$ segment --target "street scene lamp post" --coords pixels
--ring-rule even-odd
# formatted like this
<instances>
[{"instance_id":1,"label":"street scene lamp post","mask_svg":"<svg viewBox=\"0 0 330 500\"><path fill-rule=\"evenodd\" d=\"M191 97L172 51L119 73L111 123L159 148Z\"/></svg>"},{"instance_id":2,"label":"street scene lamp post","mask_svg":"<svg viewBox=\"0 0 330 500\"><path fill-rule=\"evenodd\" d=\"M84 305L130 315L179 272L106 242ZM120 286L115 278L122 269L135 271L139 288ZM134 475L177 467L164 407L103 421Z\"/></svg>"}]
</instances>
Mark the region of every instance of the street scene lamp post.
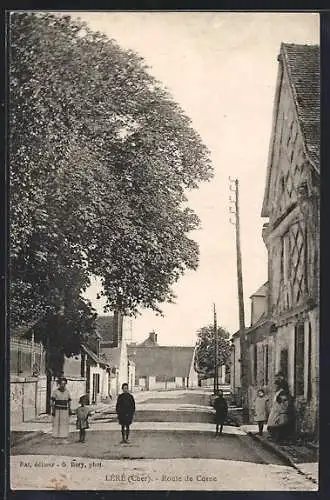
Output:
<instances>
[{"instance_id":1,"label":"street scene lamp post","mask_svg":"<svg viewBox=\"0 0 330 500\"><path fill-rule=\"evenodd\" d=\"M233 179L229 177L229 190L235 194L233 199L230 195L229 200L230 223L234 225L236 229L236 249L237 271L238 300L239 310L239 323L241 356L240 371L243 412L243 418L246 423L249 418L248 393L248 375L247 352L245 329L244 295L243 290L242 261L240 239L240 223L239 200L239 183L238 179Z\"/></svg>"}]
</instances>

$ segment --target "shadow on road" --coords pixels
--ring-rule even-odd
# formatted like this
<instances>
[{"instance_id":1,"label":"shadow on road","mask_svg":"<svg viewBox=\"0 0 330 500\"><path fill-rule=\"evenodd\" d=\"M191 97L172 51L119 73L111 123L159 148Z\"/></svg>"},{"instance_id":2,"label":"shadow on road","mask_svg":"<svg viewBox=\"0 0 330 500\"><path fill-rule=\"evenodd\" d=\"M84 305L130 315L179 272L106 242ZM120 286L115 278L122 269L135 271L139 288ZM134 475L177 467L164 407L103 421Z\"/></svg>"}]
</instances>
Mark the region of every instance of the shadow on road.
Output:
<instances>
[{"instance_id":1,"label":"shadow on road","mask_svg":"<svg viewBox=\"0 0 330 500\"><path fill-rule=\"evenodd\" d=\"M177 458L195 458L220 459L258 463L270 463L283 465L281 459L269 454L266 461L261 458L257 444L251 445L252 441L249 436L239 436L228 433L215 437L214 432L200 431L136 431L132 430L130 444L120 444L120 432L118 427L118 431L88 431L87 443L77 443L77 434L71 434L69 443L58 445L51 436L47 434L31 438L28 443L21 443L12 446L12 455L19 455L29 454L56 455L78 457L86 457L104 459L154 459Z\"/></svg>"}]
</instances>

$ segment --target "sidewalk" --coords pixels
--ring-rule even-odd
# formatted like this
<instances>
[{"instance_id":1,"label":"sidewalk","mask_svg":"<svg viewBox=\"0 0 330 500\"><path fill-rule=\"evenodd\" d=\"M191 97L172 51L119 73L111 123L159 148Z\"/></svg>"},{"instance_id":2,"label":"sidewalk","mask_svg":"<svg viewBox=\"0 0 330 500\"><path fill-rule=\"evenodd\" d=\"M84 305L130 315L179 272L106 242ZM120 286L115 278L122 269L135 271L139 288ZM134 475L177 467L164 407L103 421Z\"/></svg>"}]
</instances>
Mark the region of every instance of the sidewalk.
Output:
<instances>
[{"instance_id":1,"label":"sidewalk","mask_svg":"<svg viewBox=\"0 0 330 500\"><path fill-rule=\"evenodd\" d=\"M282 444L280 445L270 440L266 431L262 437L257 434L258 430L257 425L241 425L240 428L254 439L260 442L264 446L278 455L289 465L296 469L300 473L316 484L318 484L319 479L318 478L318 446L312 443L306 443Z\"/></svg>"}]
</instances>

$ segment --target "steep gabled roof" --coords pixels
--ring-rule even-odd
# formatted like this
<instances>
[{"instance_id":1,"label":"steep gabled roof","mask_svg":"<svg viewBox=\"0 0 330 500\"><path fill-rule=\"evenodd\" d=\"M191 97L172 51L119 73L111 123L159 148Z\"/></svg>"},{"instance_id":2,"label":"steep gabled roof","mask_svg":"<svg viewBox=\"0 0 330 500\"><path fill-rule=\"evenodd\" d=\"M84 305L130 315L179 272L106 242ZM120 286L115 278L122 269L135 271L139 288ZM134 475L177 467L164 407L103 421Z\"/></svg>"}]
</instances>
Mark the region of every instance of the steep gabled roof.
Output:
<instances>
[{"instance_id":1,"label":"steep gabled roof","mask_svg":"<svg viewBox=\"0 0 330 500\"><path fill-rule=\"evenodd\" d=\"M281 47L281 52L283 56L288 72L289 81L291 85L299 122L303 136L307 154L311 162L319 173L320 157L320 50L318 45L300 45L283 43Z\"/></svg>"},{"instance_id":2,"label":"steep gabled roof","mask_svg":"<svg viewBox=\"0 0 330 500\"><path fill-rule=\"evenodd\" d=\"M188 377L194 354L194 347L184 346L142 346L128 346L128 355L135 363L136 377L149 376L180 377Z\"/></svg>"},{"instance_id":3,"label":"steep gabled roof","mask_svg":"<svg viewBox=\"0 0 330 500\"><path fill-rule=\"evenodd\" d=\"M274 100L272 132L271 136L266 180L266 184L261 216L265 218L269 216L267 207L269 194L272 162L273 158L274 141L277 122L277 116L284 68L287 73L293 101L295 106L298 123L302 135L305 153L307 157L317 173L320 171L320 53L318 45L302 45L282 43L279 58L279 66L275 96Z\"/></svg>"}]
</instances>

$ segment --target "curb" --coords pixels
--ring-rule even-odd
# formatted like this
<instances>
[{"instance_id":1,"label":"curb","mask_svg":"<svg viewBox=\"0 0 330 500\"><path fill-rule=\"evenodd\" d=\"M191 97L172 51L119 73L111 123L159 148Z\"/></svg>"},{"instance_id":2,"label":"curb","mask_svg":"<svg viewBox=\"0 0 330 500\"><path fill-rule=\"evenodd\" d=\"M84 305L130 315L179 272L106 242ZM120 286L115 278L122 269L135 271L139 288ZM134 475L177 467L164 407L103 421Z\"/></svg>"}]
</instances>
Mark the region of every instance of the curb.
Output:
<instances>
[{"instance_id":1,"label":"curb","mask_svg":"<svg viewBox=\"0 0 330 500\"><path fill-rule=\"evenodd\" d=\"M16 446L35 437L40 436L44 434L44 431L28 431L26 434L17 440L16 440L15 444L12 444L11 442L11 446Z\"/></svg>"},{"instance_id":2,"label":"curb","mask_svg":"<svg viewBox=\"0 0 330 500\"><path fill-rule=\"evenodd\" d=\"M250 431L246 431L242 429L246 434L252 437L256 441L260 443L266 448L274 453L280 458L288 465L292 467L300 474L304 476L315 484L318 484L318 481L316 480L308 474L307 474L302 470L299 467L291 458L288 454L279 447L273 443L269 442L266 440L261 438L256 434L255 434Z\"/></svg>"}]
</instances>

